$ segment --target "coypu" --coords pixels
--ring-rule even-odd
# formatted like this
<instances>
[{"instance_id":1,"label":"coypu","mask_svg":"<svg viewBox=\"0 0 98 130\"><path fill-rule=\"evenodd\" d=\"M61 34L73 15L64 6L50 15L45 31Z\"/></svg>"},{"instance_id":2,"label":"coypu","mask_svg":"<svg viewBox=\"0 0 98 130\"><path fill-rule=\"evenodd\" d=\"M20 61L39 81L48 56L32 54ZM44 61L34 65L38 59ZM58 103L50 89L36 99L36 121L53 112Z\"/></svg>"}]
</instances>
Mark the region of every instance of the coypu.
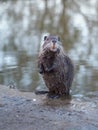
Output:
<instances>
[{"instance_id":1,"label":"coypu","mask_svg":"<svg viewBox=\"0 0 98 130\"><path fill-rule=\"evenodd\" d=\"M42 74L44 80L46 85L49 90L49 95L55 95L60 96L65 95L69 95L70 88L72 84L74 73L74 69L73 64L71 60L65 53L61 41L60 43L60 38L56 36L50 35L44 37L44 42L41 48L38 58L38 65L39 73Z\"/></svg>"}]
</instances>

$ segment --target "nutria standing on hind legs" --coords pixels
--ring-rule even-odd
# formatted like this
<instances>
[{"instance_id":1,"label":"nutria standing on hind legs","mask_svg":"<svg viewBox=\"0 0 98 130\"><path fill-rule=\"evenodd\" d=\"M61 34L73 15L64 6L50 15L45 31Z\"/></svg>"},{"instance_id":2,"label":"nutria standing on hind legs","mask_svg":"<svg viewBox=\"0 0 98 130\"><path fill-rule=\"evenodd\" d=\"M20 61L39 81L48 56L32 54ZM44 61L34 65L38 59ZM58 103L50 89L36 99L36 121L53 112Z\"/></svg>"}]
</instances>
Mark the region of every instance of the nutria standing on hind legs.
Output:
<instances>
[{"instance_id":1,"label":"nutria standing on hind legs","mask_svg":"<svg viewBox=\"0 0 98 130\"><path fill-rule=\"evenodd\" d=\"M65 53L61 41L60 43L60 38L56 36L50 35L44 37L44 41L41 47L41 49L38 58L38 65L39 73L42 74L43 80L44 78L45 83L49 90L49 95L57 95L55 96L69 95L70 88L72 84L74 72L74 69L73 64L71 60Z\"/></svg>"}]
</instances>

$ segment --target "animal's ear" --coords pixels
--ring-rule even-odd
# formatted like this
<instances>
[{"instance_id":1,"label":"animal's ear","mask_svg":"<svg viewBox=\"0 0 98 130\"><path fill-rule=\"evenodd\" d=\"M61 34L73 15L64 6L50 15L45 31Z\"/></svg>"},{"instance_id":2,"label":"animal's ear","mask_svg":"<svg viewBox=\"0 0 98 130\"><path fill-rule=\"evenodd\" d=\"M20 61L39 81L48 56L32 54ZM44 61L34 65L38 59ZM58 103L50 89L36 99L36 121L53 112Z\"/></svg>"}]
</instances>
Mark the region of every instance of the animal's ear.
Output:
<instances>
[{"instance_id":1,"label":"animal's ear","mask_svg":"<svg viewBox=\"0 0 98 130\"><path fill-rule=\"evenodd\" d=\"M58 37L58 41L60 41L60 37Z\"/></svg>"},{"instance_id":2,"label":"animal's ear","mask_svg":"<svg viewBox=\"0 0 98 130\"><path fill-rule=\"evenodd\" d=\"M46 40L47 36L44 36L44 42Z\"/></svg>"}]
</instances>

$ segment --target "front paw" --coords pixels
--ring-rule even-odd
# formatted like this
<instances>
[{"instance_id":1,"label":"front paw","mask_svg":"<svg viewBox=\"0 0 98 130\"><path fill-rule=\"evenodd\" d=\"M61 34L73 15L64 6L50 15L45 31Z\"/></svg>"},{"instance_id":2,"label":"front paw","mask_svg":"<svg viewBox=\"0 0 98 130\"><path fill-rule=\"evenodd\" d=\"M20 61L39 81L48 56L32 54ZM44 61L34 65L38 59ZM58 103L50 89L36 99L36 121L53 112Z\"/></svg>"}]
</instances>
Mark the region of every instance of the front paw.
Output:
<instances>
[{"instance_id":1,"label":"front paw","mask_svg":"<svg viewBox=\"0 0 98 130\"><path fill-rule=\"evenodd\" d=\"M45 72L53 72L53 69L55 68L51 67L49 68L47 68L46 67Z\"/></svg>"},{"instance_id":2,"label":"front paw","mask_svg":"<svg viewBox=\"0 0 98 130\"><path fill-rule=\"evenodd\" d=\"M38 67L38 72L41 74L45 73L44 72L44 68L43 64L40 64Z\"/></svg>"},{"instance_id":3,"label":"front paw","mask_svg":"<svg viewBox=\"0 0 98 130\"><path fill-rule=\"evenodd\" d=\"M39 71L40 74L43 74L44 72L41 68Z\"/></svg>"},{"instance_id":4,"label":"front paw","mask_svg":"<svg viewBox=\"0 0 98 130\"><path fill-rule=\"evenodd\" d=\"M43 67L40 67L38 71L41 75L42 73L43 75L44 71Z\"/></svg>"}]
</instances>

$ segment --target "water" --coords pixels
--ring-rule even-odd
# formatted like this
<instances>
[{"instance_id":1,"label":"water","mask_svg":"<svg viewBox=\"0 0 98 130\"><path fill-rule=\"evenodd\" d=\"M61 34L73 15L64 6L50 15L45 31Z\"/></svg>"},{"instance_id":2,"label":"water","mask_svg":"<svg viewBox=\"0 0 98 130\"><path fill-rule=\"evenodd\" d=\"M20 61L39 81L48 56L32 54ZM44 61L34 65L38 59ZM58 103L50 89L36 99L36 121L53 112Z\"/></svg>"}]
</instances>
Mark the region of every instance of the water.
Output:
<instances>
[{"instance_id":1,"label":"water","mask_svg":"<svg viewBox=\"0 0 98 130\"><path fill-rule=\"evenodd\" d=\"M75 67L75 76L72 88L72 94L80 96L98 96L98 50L97 52L98 45L97 43L98 39L98 35L97 37L98 31L98 0L91 0L87 1L83 0L76 1L70 0L63 1L59 0L53 0L55 1L47 0L43 1L39 0L33 1L35 0L22 1L24 0L8 0L6 1L0 1L0 83L9 86L13 86L17 87L21 91L28 91L32 92L37 87L43 87L43 83L40 76L37 71L37 59L41 38L45 33L49 33L56 34L61 37L62 42L66 51L72 59L74 63Z\"/></svg>"}]
</instances>

